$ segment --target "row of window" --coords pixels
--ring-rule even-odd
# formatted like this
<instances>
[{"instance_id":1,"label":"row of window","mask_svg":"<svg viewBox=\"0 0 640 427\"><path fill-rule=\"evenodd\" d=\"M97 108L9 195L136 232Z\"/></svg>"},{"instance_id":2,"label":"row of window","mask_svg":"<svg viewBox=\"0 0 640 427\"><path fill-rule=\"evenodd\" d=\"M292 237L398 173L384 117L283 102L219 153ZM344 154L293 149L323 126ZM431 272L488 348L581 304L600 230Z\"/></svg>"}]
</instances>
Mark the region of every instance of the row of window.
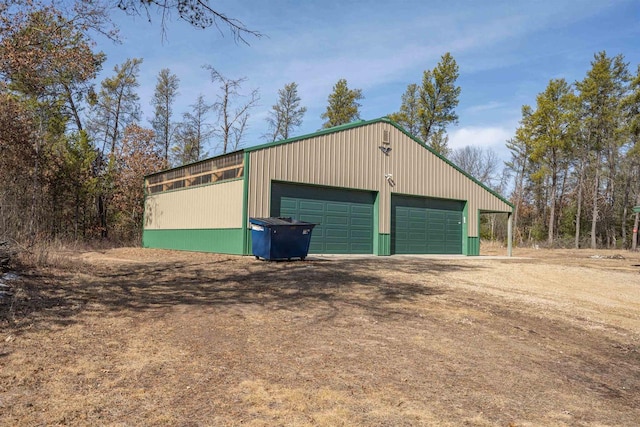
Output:
<instances>
[{"instance_id":1,"label":"row of window","mask_svg":"<svg viewBox=\"0 0 640 427\"><path fill-rule=\"evenodd\" d=\"M240 178L242 177L244 172L243 161L243 153L239 152L206 160L190 165L170 170L150 176L146 178L146 189L148 194L152 194L193 186Z\"/></svg>"}]
</instances>

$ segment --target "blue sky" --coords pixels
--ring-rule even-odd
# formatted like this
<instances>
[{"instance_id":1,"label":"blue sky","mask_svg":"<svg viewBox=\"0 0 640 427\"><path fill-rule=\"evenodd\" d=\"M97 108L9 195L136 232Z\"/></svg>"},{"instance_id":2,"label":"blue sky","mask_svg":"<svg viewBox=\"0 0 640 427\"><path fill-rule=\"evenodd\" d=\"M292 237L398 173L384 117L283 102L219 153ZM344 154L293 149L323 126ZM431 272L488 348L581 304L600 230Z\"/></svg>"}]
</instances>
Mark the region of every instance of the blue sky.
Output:
<instances>
[{"instance_id":1,"label":"blue sky","mask_svg":"<svg viewBox=\"0 0 640 427\"><path fill-rule=\"evenodd\" d=\"M222 26L223 34L214 29L198 30L174 18L168 25L167 39L163 41L158 17L152 14L152 25L143 17L132 18L117 10L113 16L121 29L122 45L97 37L97 48L108 55L100 79L111 74L113 67L131 57L143 57L139 89L145 125L153 113L149 104L159 70L167 67L180 78L180 93L175 106L178 118L201 92L209 103L215 101L216 89L202 65L209 64L229 78L246 77L245 92L258 87L261 97L260 105L253 110L243 147L264 143L267 114L284 84L295 81L307 113L296 135L314 132L323 126L320 118L334 84L341 78L347 79L349 87L363 89L361 115L364 120L381 117L399 109L401 96L409 83L419 83L424 70L433 68L444 52L451 52L460 67L459 85L462 90L458 108L459 124L448 129L451 149L471 145L493 148L504 160L509 157L503 143L514 134L523 104L535 104L535 98L552 78L565 78L569 83L584 78L594 54L605 49L609 55L623 54L635 74L640 59L640 1L582 1L578 0L526 1L373 1L217 0L212 2L216 9L242 21L250 28L266 34L262 39L249 38L250 46L239 43Z\"/></svg>"}]
</instances>

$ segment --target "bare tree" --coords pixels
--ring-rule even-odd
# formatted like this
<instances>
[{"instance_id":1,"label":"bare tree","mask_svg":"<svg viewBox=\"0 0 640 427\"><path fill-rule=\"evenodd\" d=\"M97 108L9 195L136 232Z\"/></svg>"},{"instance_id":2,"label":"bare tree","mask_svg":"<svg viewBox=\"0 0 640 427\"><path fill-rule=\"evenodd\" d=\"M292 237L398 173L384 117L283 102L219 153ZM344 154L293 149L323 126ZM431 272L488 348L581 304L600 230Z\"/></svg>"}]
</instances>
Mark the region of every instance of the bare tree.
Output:
<instances>
[{"instance_id":1,"label":"bare tree","mask_svg":"<svg viewBox=\"0 0 640 427\"><path fill-rule=\"evenodd\" d=\"M203 67L210 71L212 81L219 84L220 93L213 107L217 114L217 123L215 127L215 132L221 139L223 154L236 149L240 146L249 116L250 109L254 107L260 99L258 89L253 89L248 96L243 96L240 92L241 86L247 78L231 79L223 75L210 65L207 65Z\"/></svg>"},{"instance_id":2,"label":"bare tree","mask_svg":"<svg viewBox=\"0 0 640 427\"><path fill-rule=\"evenodd\" d=\"M490 148L483 149L482 147L472 146L467 146L453 151L450 157L454 163L478 180L488 186L492 188L497 179L496 176L498 165L498 159L496 153Z\"/></svg>"},{"instance_id":3,"label":"bare tree","mask_svg":"<svg viewBox=\"0 0 640 427\"><path fill-rule=\"evenodd\" d=\"M174 164L180 165L197 161L208 155L204 150L205 146L211 137L213 132L212 127L207 121L207 116L212 107L204 101L203 95L199 95L195 103L191 105L191 112L187 112L183 114L183 122L179 124L177 129L176 144L172 149Z\"/></svg>"},{"instance_id":4,"label":"bare tree","mask_svg":"<svg viewBox=\"0 0 640 427\"><path fill-rule=\"evenodd\" d=\"M301 100L297 92L297 85L294 81L285 85L284 88L278 91L279 96L277 104L273 105L266 120L269 126L269 131L265 136L272 142L279 138L286 139L290 137L291 132L302 124L303 117L306 111L306 107L300 105Z\"/></svg>"}]
</instances>

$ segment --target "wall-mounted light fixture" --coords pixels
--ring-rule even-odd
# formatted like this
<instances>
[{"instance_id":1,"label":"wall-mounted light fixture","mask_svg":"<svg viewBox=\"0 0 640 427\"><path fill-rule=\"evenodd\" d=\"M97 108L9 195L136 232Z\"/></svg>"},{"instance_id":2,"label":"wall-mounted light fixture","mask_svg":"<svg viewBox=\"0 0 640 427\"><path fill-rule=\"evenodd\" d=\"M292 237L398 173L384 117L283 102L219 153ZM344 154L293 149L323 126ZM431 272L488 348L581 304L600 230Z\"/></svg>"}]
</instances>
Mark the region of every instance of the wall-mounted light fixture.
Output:
<instances>
[{"instance_id":1,"label":"wall-mounted light fixture","mask_svg":"<svg viewBox=\"0 0 640 427\"><path fill-rule=\"evenodd\" d=\"M391 147L381 146L379 146L379 149L387 156L388 156L392 149Z\"/></svg>"},{"instance_id":2,"label":"wall-mounted light fixture","mask_svg":"<svg viewBox=\"0 0 640 427\"><path fill-rule=\"evenodd\" d=\"M395 182L393 179L393 175L389 173L388 173L384 175L385 178L388 182L391 187L395 187Z\"/></svg>"}]
</instances>

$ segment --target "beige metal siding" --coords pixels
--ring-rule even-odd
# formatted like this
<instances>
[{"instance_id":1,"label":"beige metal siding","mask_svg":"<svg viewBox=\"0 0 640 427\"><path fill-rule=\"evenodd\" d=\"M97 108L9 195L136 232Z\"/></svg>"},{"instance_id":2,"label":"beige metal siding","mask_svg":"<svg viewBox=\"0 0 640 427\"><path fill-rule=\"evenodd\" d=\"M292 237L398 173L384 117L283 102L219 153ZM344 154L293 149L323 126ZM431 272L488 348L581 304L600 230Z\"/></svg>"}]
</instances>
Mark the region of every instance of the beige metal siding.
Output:
<instances>
[{"instance_id":1,"label":"beige metal siding","mask_svg":"<svg viewBox=\"0 0 640 427\"><path fill-rule=\"evenodd\" d=\"M388 123L380 122L282 145L274 146L251 152L249 182L249 216L269 216L271 180L276 180L375 191L379 192L379 233L390 233L391 223L391 194L394 193L468 201L468 236L477 236L478 225L477 220L479 210L510 212L512 208ZM384 130L389 131L391 151L387 157L380 149ZM392 174L396 186L391 187L384 174Z\"/></svg>"},{"instance_id":2,"label":"beige metal siding","mask_svg":"<svg viewBox=\"0 0 640 427\"><path fill-rule=\"evenodd\" d=\"M242 214L243 180L237 180L228 182L192 188L147 196L145 210L145 221L144 228L148 230L169 229L205 229L242 228Z\"/></svg>"}]
</instances>

